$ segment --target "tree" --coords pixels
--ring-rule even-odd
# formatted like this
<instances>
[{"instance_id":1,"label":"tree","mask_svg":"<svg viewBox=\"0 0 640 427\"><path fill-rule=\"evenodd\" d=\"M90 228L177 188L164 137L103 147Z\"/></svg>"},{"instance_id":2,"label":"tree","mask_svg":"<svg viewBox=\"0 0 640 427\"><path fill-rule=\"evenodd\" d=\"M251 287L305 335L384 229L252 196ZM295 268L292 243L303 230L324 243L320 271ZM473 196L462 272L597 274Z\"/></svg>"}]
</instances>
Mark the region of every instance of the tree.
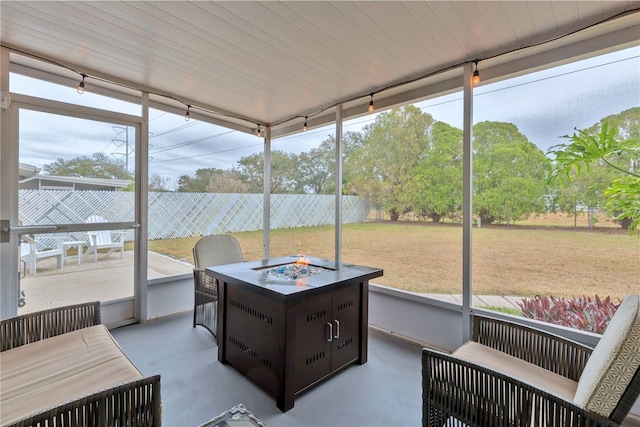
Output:
<instances>
[{"instance_id":1,"label":"tree","mask_svg":"<svg viewBox=\"0 0 640 427\"><path fill-rule=\"evenodd\" d=\"M630 234L637 230L640 223L640 174L637 170L637 161L640 157L640 139L636 138L624 139L618 137L618 128L605 121L599 125L599 132L579 131L571 136L569 144L560 144L551 148L548 154L553 156L553 168L549 176L550 181L559 180L563 183L570 182L585 173L591 173L595 164L599 167L607 167L617 172L618 177L612 179L608 187L602 192L605 197L603 208L612 214L626 226ZM634 135L631 131L626 135ZM627 168L623 165L628 161Z\"/></svg>"},{"instance_id":2,"label":"tree","mask_svg":"<svg viewBox=\"0 0 640 427\"><path fill-rule=\"evenodd\" d=\"M351 131L343 134L343 154L342 158L343 162L343 169L341 190L342 194L348 194L352 195L356 194L356 190L350 187L352 172L350 167L351 163L352 155L364 146L365 136L363 132L357 132ZM331 193L335 193L335 179L333 173L330 180L331 184L327 186L327 191Z\"/></svg>"},{"instance_id":3,"label":"tree","mask_svg":"<svg viewBox=\"0 0 640 427\"><path fill-rule=\"evenodd\" d=\"M427 134L433 122L431 115L422 113L420 109L412 105L408 105L378 115L374 123L365 128L365 137L362 146L354 150L349 159L349 178L348 189L378 205L388 212L392 220L397 220L400 215L411 210L410 184L414 170L428 142Z\"/></svg>"},{"instance_id":4,"label":"tree","mask_svg":"<svg viewBox=\"0 0 640 427\"><path fill-rule=\"evenodd\" d=\"M156 172L153 172L149 177L148 187L148 191L154 192L158 192L169 191L169 186L171 182L171 178L163 177Z\"/></svg>"},{"instance_id":5,"label":"tree","mask_svg":"<svg viewBox=\"0 0 640 427\"><path fill-rule=\"evenodd\" d=\"M241 178L248 186L250 193L259 193L263 192L264 157L263 153L257 153L241 158L238 162L238 171Z\"/></svg>"},{"instance_id":6,"label":"tree","mask_svg":"<svg viewBox=\"0 0 640 427\"><path fill-rule=\"evenodd\" d=\"M305 193L320 194L335 194L335 160L336 140L334 135L329 135L318 147L306 152L301 153L297 158L300 163L299 168L301 175L302 183ZM343 147L342 151L343 167L344 165L342 181L343 193L348 181L348 171L347 167L351 155L357 148L361 148L364 142L363 134L359 132L348 132L343 135L342 142Z\"/></svg>"},{"instance_id":7,"label":"tree","mask_svg":"<svg viewBox=\"0 0 640 427\"><path fill-rule=\"evenodd\" d=\"M604 192L616 175L616 171L607 167L603 164L596 164L591 167L590 173L586 174L577 174L575 170L570 173L571 176L569 181L560 185L556 185L559 181L550 181L549 183L554 194L553 205L569 215L575 215L579 212L587 211L588 217L588 222L591 229L594 225L596 220L593 214L598 208L604 204L605 200Z\"/></svg>"},{"instance_id":8,"label":"tree","mask_svg":"<svg viewBox=\"0 0 640 427\"><path fill-rule=\"evenodd\" d=\"M411 182L412 205L415 213L420 216L431 218L433 222L438 222L445 217L453 218L460 214L462 206L462 168L463 134L462 130L453 127L444 122L436 121L431 129L428 145L414 171L414 177Z\"/></svg>"},{"instance_id":9,"label":"tree","mask_svg":"<svg viewBox=\"0 0 640 427\"><path fill-rule=\"evenodd\" d=\"M576 167L572 167L570 171L563 171L567 178L559 180L551 176L548 183L554 187L554 203L559 209L568 213L580 212L586 209L589 214L589 225L593 227L594 219L592 212L605 206L607 199L606 191L609 189L611 182L626 175L624 170L636 170L640 167L639 159L626 155L619 150L607 156L607 161L616 166L611 168L602 158L580 164L580 168L588 168L588 172L584 173ZM599 144L599 142L588 142L583 139L589 136L598 138L604 125L617 131L617 139L624 140L640 140L640 107L635 107L604 118L597 123L575 135L580 140L576 140L576 144ZM564 149L567 145L560 144L551 148L548 154L553 155L556 151ZM629 227L631 219L627 218L617 220L624 229ZM617 211L607 212L615 217L621 213ZM572 139L572 137L565 135L565 139ZM555 169L553 173L557 174L559 170ZM584 150L590 150L585 145Z\"/></svg>"},{"instance_id":10,"label":"tree","mask_svg":"<svg viewBox=\"0 0 640 427\"><path fill-rule=\"evenodd\" d=\"M590 134L594 134L599 132L604 124L606 123L609 128L616 128L618 133L618 138L622 140L636 140L640 139L640 107L633 107L613 115L608 116L602 119L597 123L584 131Z\"/></svg>"},{"instance_id":11,"label":"tree","mask_svg":"<svg viewBox=\"0 0 640 427\"><path fill-rule=\"evenodd\" d=\"M134 179L133 175L126 170L123 161L112 158L103 153L95 153L90 156L80 156L67 161L60 157L52 163L43 166L42 170L47 174L53 176L83 177L92 178L111 179L130 180Z\"/></svg>"},{"instance_id":12,"label":"tree","mask_svg":"<svg viewBox=\"0 0 640 427\"><path fill-rule=\"evenodd\" d=\"M483 223L508 222L528 217L531 213L542 211L544 206L546 158L541 150L531 142L511 123L485 121L477 124L473 127L474 149L473 172L474 187L473 206L474 213L479 216Z\"/></svg>"},{"instance_id":13,"label":"tree","mask_svg":"<svg viewBox=\"0 0 640 427\"><path fill-rule=\"evenodd\" d=\"M609 128L615 128L617 131L617 138L623 141L628 140L640 140L640 107L634 107L613 115L607 116L585 131L591 134L597 134L602 130L602 126L606 123ZM628 170L631 172L640 170L640 158L626 155L619 151L616 155L610 158L611 162L617 164L620 169ZM625 174L616 170L601 162L592 163L592 173L582 175L579 179L592 174L596 166L600 167L607 170L611 176L611 182L617 178L623 178ZM631 224L631 217L615 219L624 228L628 229ZM610 186L605 186L602 193L604 198L600 201L603 207L607 204L607 192ZM609 211L610 215L617 217L621 212L614 209Z\"/></svg>"},{"instance_id":14,"label":"tree","mask_svg":"<svg viewBox=\"0 0 640 427\"><path fill-rule=\"evenodd\" d=\"M192 178L188 175L181 175L178 179L178 192L196 192L192 190Z\"/></svg>"},{"instance_id":15,"label":"tree","mask_svg":"<svg viewBox=\"0 0 640 427\"><path fill-rule=\"evenodd\" d=\"M249 193L249 185L243 182L238 171L234 169L223 171L211 177L207 187L207 192L220 193Z\"/></svg>"},{"instance_id":16,"label":"tree","mask_svg":"<svg viewBox=\"0 0 640 427\"><path fill-rule=\"evenodd\" d=\"M303 186L301 182L301 173L299 169L299 160L297 154L287 153L278 150L271 151L271 183L270 188L272 193L299 193L303 192ZM253 193L263 193L264 153L257 153L246 157L241 158L238 162L238 171L241 178L249 187L249 191Z\"/></svg>"},{"instance_id":17,"label":"tree","mask_svg":"<svg viewBox=\"0 0 640 427\"><path fill-rule=\"evenodd\" d=\"M210 181L218 174L224 173L222 169L212 168L200 168L202 169L197 169L194 178L187 175L181 176L178 181L178 192L208 192Z\"/></svg>"},{"instance_id":18,"label":"tree","mask_svg":"<svg viewBox=\"0 0 640 427\"><path fill-rule=\"evenodd\" d=\"M335 157L336 141L334 135L329 135L318 147L302 153L298 156L301 185L305 193L314 194L331 194L335 188L334 180L335 174Z\"/></svg>"},{"instance_id":19,"label":"tree","mask_svg":"<svg viewBox=\"0 0 640 427\"><path fill-rule=\"evenodd\" d=\"M239 171L235 169L225 170L214 168L205 168L197 170L194 177L190 177L186 175L181 176L178 181L178 191L185 192L202 192L225 193L248 193L250 188L248 184L244 182Z\"/></svg>"}]
</instances>

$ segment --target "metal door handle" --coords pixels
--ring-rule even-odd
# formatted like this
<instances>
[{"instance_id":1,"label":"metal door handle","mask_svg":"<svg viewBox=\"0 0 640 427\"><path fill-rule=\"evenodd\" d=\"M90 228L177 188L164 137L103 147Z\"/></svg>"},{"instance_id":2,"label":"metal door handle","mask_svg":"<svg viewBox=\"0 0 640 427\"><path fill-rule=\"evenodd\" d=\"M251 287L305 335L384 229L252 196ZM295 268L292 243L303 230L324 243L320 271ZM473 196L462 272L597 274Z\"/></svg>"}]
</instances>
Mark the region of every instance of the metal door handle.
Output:
<instances>
[{"instance_id":1,"label":"metal door handle","mask_svg":"<svg viewBox=\"0 0 640 427\"><path fill-rule=\"evenodd\" d=\"M334 321L336 325L336 335L335 333L334 338L339 338L340 336L340 322L338 320L334 320Z\"/></svg>"},{"instance_id":2,"label":"metal door handle","mask_svg":"<svg viewBox=\"0 0 640 427\"><path fill-rule=\"evenodd\" d=\"M333 324L330 322L325 323L329 326L329 331L328 338L326 339L328 342L332 342L333 338Z\"/></svg>"}]
</instances>

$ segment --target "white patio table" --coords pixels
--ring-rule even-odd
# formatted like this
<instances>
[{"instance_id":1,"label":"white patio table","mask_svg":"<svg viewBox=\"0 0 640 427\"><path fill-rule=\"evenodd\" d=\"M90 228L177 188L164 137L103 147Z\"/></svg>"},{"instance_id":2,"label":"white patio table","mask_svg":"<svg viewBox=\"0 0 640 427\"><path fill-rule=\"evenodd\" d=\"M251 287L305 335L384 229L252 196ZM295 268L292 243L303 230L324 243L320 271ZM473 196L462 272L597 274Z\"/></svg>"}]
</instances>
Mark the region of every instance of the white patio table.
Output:
<instances>
[{"instance_id":1,"label":"white patio table","mask_svg":"<svg viewBox=\"0 0 640 427\"><path fill-rule=\"evenodd\" d=\"M72 247L77 247L77 259L78 265L82 264L83 253L84 251L84 246L88 243L85 241L81 241L78 240L74 241L61 241L62 255L62 264L64 265L65 261L69 258L73 258L73 255L69 256L68 253L68 249Z\"/></svg>"}]
</instances>

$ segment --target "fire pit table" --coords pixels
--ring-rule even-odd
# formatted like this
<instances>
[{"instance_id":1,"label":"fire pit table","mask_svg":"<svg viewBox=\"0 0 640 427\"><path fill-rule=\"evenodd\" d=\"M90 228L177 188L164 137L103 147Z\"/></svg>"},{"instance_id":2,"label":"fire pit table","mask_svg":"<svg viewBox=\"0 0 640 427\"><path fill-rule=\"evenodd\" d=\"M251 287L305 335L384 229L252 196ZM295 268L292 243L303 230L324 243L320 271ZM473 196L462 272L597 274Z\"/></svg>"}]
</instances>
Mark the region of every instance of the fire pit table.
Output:
<instances>
[{"instance_id":1,"label":"fire pit table","mask_svg":"<svg viewBox=\"0 0 640 427\"><path fill-rule=\"evenodd\" d=\"M289 256L285 257L217 266L207 268L205 273L218 280L218 321L217 325L218 359L221 363L228 363L275 398L279 409L285 412L294 406L294 397L353 363L364 364L367 360L368 320L368 284L370 279L382 276L381 269L336 262L312 257Z\"/></svg>"}]
</instances>

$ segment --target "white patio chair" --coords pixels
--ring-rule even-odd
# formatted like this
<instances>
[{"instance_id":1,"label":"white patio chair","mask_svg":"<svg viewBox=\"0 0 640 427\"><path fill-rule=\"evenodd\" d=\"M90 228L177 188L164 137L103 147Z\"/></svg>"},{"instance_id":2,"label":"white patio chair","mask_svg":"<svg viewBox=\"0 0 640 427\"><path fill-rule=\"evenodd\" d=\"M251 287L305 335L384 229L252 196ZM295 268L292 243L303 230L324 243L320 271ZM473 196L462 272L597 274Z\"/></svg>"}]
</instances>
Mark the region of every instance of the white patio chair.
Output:
<instances>
[{"instance_id":1,"label":"white patio chair","mask_svg":"<svg viewBox=\"0 0 640 427\"><path fill-rule=\"evenodd\" d=\"M194 283L195 287L193 327L200 325L206 327L215 337L217 326L217 314L218 286L217 281L205 273L205 268L208 267L239 262L244 260L239 242L232 235L211 235L203 237L197 241L193 249L194 263Z\"/></svg>"},{"instance_id":2,"label":"white patio chair","mask_svg":"<svg viewBox=\"0 0 640 427\"><path fill-rule=\"evenodd\" d=\"M21 252L21 260L25 262L25 263L30 275L36 275L36 265L38 261L52 257L57 257L57 268L61 270L63 266L62 255L62 248L59 243L57 249L49 249L42 251L38 251L36 242L34 238L27 235L22 235L20 244Z\"/></svg>"},{"instance_id":3,"label":"white patio chair","mask_svg":"<svg viewBox=\"0 0 640 427\"><path fill-rule=\"evenodd\" d=\"M85 233L89 236L88 248L82 257L85 258L93 252L94 258L94 262L97 262L98 249L108 249L107 256L111 255L114 252L120 252L120 258L123 258L124 247L123 232L116 232L114 237L112 237L112 230L100 230L98 231L92 231ZM92 215L85 220L85 223L103 223L107 222L103 217L96 215Z\"/></svg>"}]
</instances>

